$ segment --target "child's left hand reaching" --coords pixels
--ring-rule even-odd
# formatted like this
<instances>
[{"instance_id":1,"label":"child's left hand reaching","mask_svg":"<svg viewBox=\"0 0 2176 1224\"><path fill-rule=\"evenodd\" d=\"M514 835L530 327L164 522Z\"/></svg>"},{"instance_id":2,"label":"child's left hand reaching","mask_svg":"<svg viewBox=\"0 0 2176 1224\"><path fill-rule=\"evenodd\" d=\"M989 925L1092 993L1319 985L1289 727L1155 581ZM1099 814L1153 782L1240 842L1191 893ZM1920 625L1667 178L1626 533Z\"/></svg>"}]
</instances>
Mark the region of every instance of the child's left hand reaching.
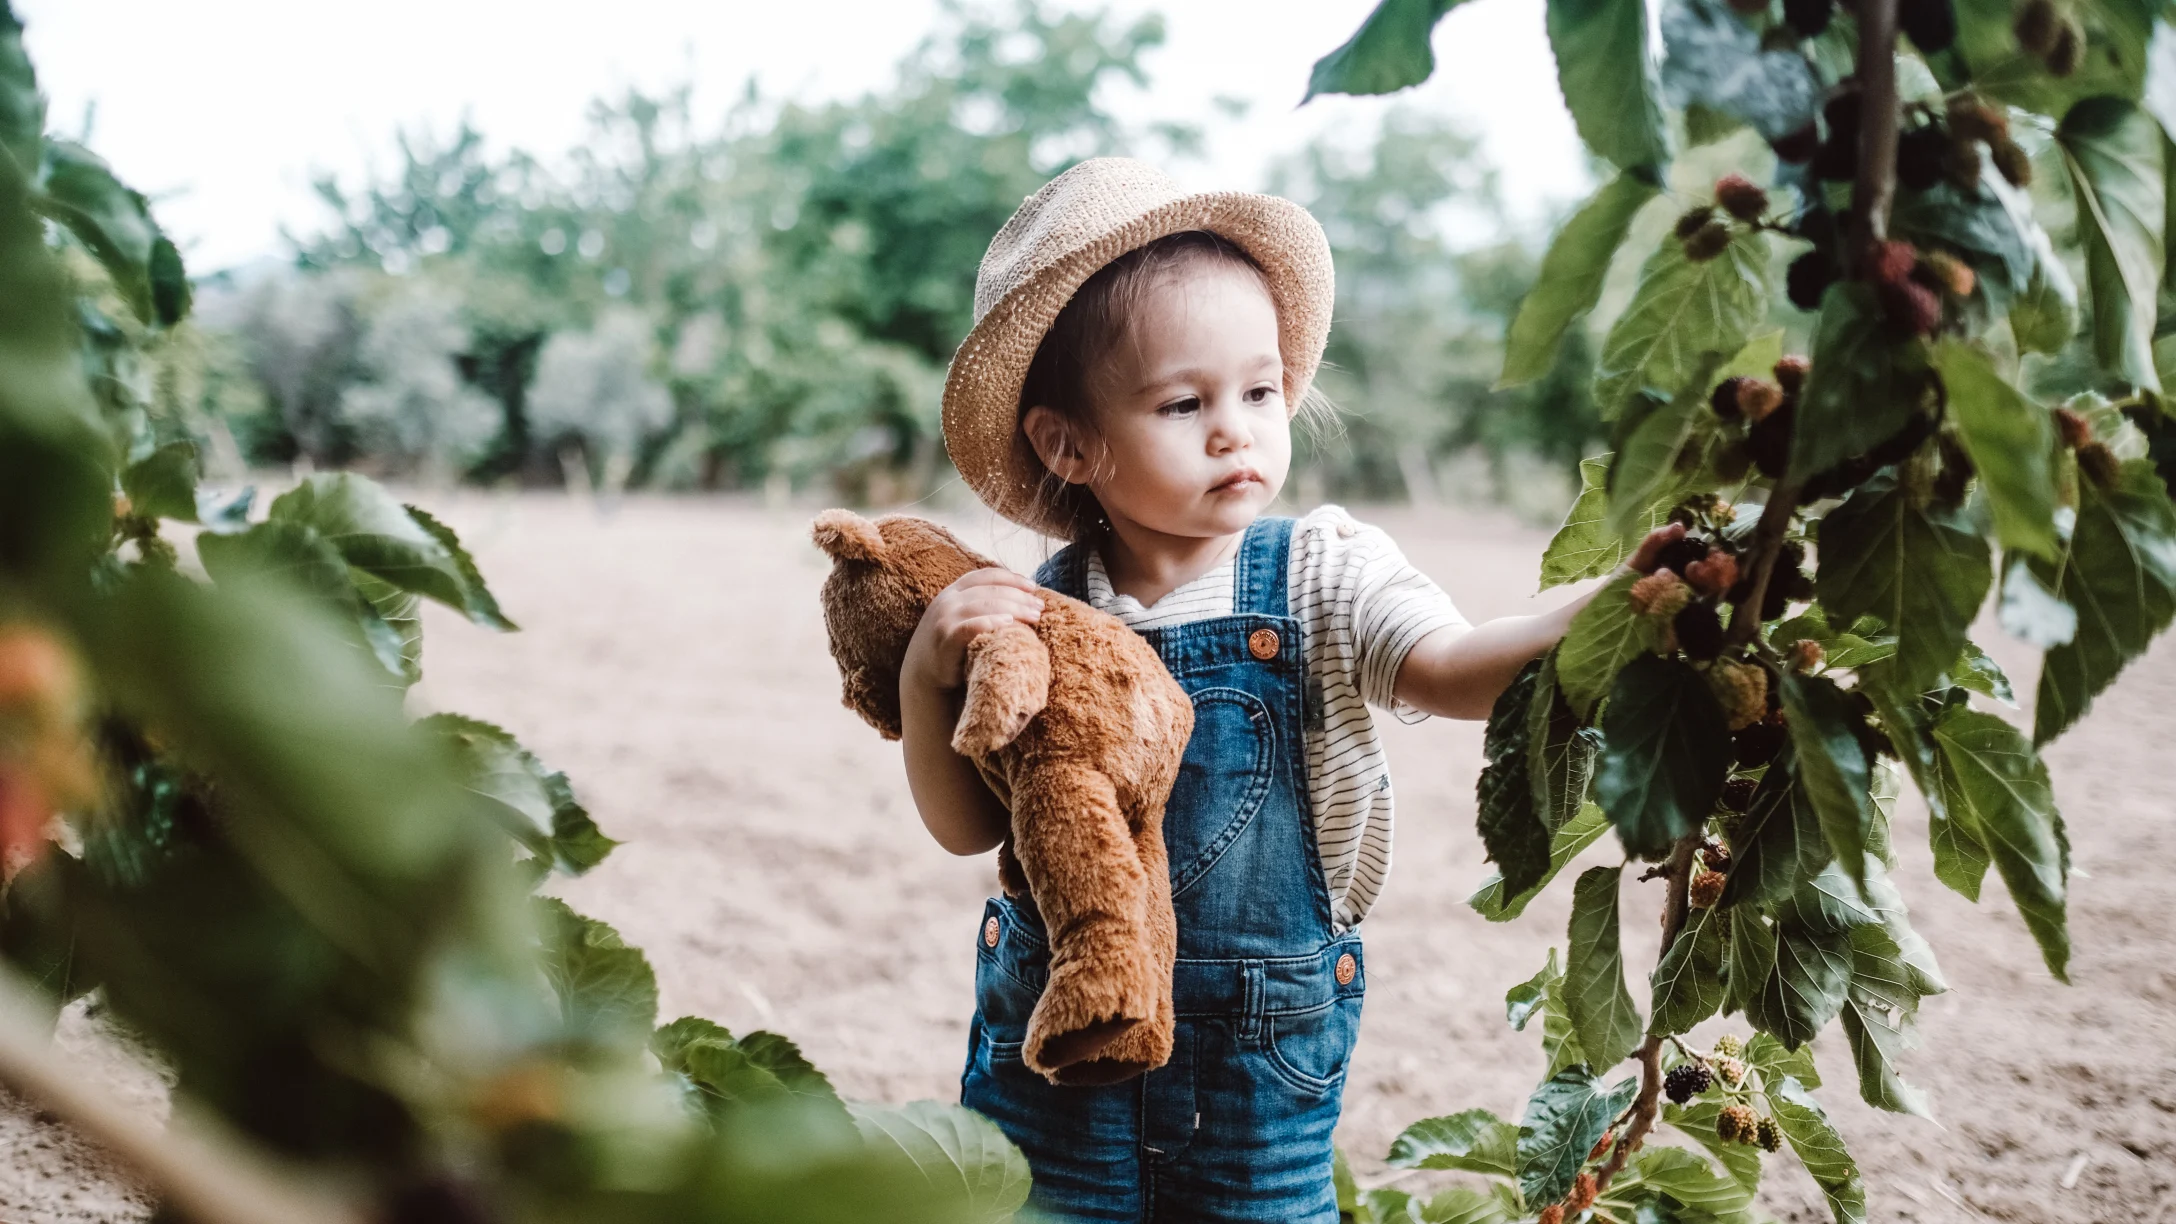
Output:
<instances>
[{"instance_id":1,"label":"child's left hand reaching","mask_svg":"<svg viewBox=\"0 0 2176 1224\"><path fill-rule=\"evenodd\" d=\"M1595 596L1593 591L1543 614L1497 618L1473 627L1442 628L1417 642L1401 664L1393 687L1401 702L1427 713L1456 718L1482 720L1488 718L1499 695L1531 660L1547 652L1563 637L1573 617ZM1640 574L1654 571L1662 549L1685 536L1685 526L1673 522L1650 532L1633 551L1623 567Z\"/></svg>"}]
</instances>

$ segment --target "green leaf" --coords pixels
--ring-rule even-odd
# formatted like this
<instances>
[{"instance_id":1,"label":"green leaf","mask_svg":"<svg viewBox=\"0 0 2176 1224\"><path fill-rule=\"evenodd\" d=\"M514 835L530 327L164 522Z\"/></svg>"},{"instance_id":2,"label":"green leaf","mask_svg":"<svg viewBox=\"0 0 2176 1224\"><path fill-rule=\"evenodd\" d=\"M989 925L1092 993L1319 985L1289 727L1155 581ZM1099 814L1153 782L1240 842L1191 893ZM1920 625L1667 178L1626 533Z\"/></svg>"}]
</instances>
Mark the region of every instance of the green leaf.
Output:
<instances>
[{"instance_id":1,"label":"green leaf","mask_svg":"<svg viewBox=\"0 0 2176 1224\"><path fill-rule=\"evenodd\" d=\"M1719 905L1725 908L1757 905L1787 896L1800 880L1816 873L1832 858L1812 802L1798 779L1795 752L1786 744L1761 777L1745 814L1725 831L1733 860Z\"/></svg>"},{"instance_id":2,"label":"green leaf","mask_svg":"<svg viewBox=\"0 0 2176 1224\"><path fill-rule=\"evenodd\" d=\"M579 876L603 860L618 843L602 834L576 799L564 774L550 771L508 731L487 722L452 713L437 713L418 720L417 728L437 738L452 753L455 775L466 789L486 800L494 816L532 855L564 874Z\"/></svg>"},{"instance_id":3,"label":"green leaf","mask_svg":"<svg viewBox=\"0 0 2176 1224\"><path fill-rule=\"evenodd\" d=\"M1724 713L1700 673L1681 661L1644 654L1620 671L1603 716L1604 745L1595 776L1595 795L1629 851L1636 854L1663 850L1673 840L1701 826L1712 811L1731 764L1733 748Z\"/></svg>"},{"instance_id":4,"label":"green leaf","mask_svg":"<svg viewBox=\"0 0 2176 1224\"><path fill-rule=\"evenodd\" d=\"M1584 725L1563 697L1557 679L1557 653L1553 650L1542 658L1529 707L1526 734L1529 782L1535 812L1550 835L1547 857L1554 859L1554 835L1573 820L1585 804L1600 739L1599 731ZM1554 874L1555 863L1544 864L1542 879Z\"/></svg>"},{"instance_id":5,"label":"green leaf","mask_svg":"<svg viewBox=\"0 0 2176 1224\"><path fill-rule=\"evenodd\" d=\"M631 1036L636 1044L648 1039L655 1021L657 990L654 974L641 950L628 947L609 925L580 915L556 898L533 897L542 941L541 966L559 1000L562 1019L570 1033L613 1045Z\"/></svg>"},{"instance_id":6,"label":"green leaf","mask_svg":"<svg viewBox=\"0 0 2176 1224\"><path fill-rule=\"evenodd\" d=\"M2039 944L2051 974L2065 982L2069 945L2065 915L2069 851L2060 816L2055 808L2045 766L2024 736L2013 726L1993 715L1958 706L1948 709L1936 723L1935 736L1942 753L1945 804L1952 819L1961 821L1985 850L2005 882L2027 926Z\"/></svg>"},{"instance_id":7,"label":"green leaf","mask_svg":"<svg viewBox=\"0 0 2176 1224\"><path fill-rule=\"evenodd\" d=\"M1581 138L1594 153L1624 170L1663 167L1671 156L1656 64L1650 52L1647 8L1638 0L1547 0L1547 31L1557 62L1560 89Z\"/></svg>"},{"instance_id":8,"label":"green leaf","mask_svg":"<svg viewBox=\"0 0 2176 1224\"><path fill-rule=\"evenodd\" d=\"M1792 1050L1806 1043L1839 1014L1845 1004L1851 969L1849 933L1816 930L1792 921L1779 921L1774 928L1776 952L1771 972L1747 998L1747 1015L1757 1027L1776 1036Z\"/></svg>"},{"instance_id":9,"label":"green leaf","mask_svg":"<svg viewBox=\"0 0 2176 1224\"><path fill-rule=\"evenodd\" d=\"M1781 679L1783 709L1788 719L1798 783L1810 800L1831 853L1855 881L1863 883L1866 846L1873 821L1871 766L1854 730L1860 718L1842 690L1824 677L1785 672Z\"/></svg>"},{"instance_id":10,"label":"green leaf","mask_svg":"<svg viewBox=\"0 0 2176 1224\"><path fill-rule=\"evenodd\" d=\"M1851 932L1852 975L1841 1019L1858 1074L1862 1098L1870 1105L1895 1112L1932 1116L1923 1093L1904 1082L1894 1067L1897 1056L1912 1044L1909 1026L1922 997L1929 992L1922 975L1906 962L1904 952L1888 928L1878 925L1859 928Z\"/></svg>"},{"instance_id":11,"label":"green leaf","mask_svg":"<svg viewBox=\"0 0 2176 1224\"><path fill-rule=\"evenodd\" d=\"M1767 315L1769 250L1764 237L1756 231L1736 232L1723 252L1705 262L1687 259L1681 242L1668 235L1644 264L1631 302L1610 328L1597 364L1596 402L1605 419L1616 418L1635 394L1650 390L1668 399L1684 388L1707 355L1736 353ZM1623 0L1601 0L1612 5Z\"/></svg>"},{"instance_id":12,"label":"green leaf","mask_svg":"<svg viewBox=\"0 0 2176 1224\"><path fill-rule=\"evenodd\" d=\"M2160 277L2164 257L2162 229L2166 204L2161 132L2155 122L2134 104L2117 97L2093 97L2077 103L2064 116L2056 134L2075 197L2079 240L2086 253L2087 282L2093 305L2094 355L2109 374L2142 388L2161 390L2152 351Z\"/></svg>"},{"instance_id":13,"label":"green leaf","mask_svg":"<svg viewBox=\"0 0 2176 1224\"><path fill-rule=\"evenodd\" d=\"M2034 742L2045 745L2069 728L2133 657L2139 656L2176 613L2176 510L2149 459L2123 462L2113 488L2103 489L2089 479L2080 479L2077 517L2068 549L2056 564L2033 563L2033 569L2054 597L2077 608L2078 624L2075 639L2046 652L2036 700Z\"/></svg>"},{"instance_id":14,"label":"green leaf","mask_svg":"<svg viewBox=\"0 0 2176 1224\"><path fill-rule=\"evenodd\" d=\"M1850 280L1831 287L1823 298L1812 341L1812 371L1796 414L1789 464L1794 478L1804 479L1870 450L1899 431L1920 407L1923 383L1919 345L1897 342L1871 286Z\"/></svg>"},{"instance_id":15,"label":"green leaf","mask_svg":"<svg viewBox=\"0 0 2176 1224\"><path fill-rule=\"evenodd\" d=\"M1932 738L1932 720L1918 692L1898 688L1886 667L1875 667L1861 671L1858 689L1872 700L1884 731L1927 803L1934 818L1941 819L1943 810L1938 774L1937 751Z\"/></svg>"},{"instance_id":16,"label":"green leaf","mask_svg":"<svg viewBox=\"0 0 2176 1224\"><path fill-rule=\"evenodd\" d=\"M1794 1050L1786 1046L1770 1033L1756 1033L1745 1043L1743 1061L1760 1074L1763 1084L1778 1083L1785 1077L1793 1077L1809 1088L1819 1088L1821 1084L1811 1046L1802 1046Z\"/></svg>"},{"instance_id":17,"label":"green leaf","mask_svg":"<svg viewBox=\"0 0 2176 1224\"><path fill-rule=\"evenodd\" d=\"M1659 509L1664 514L1681 499L1688 474L1698 471L1716 431L1717 419L1709 406L1709 391L1725 358L1721 353L1708 353L1695 362L1687 380L1673 397L1625 423L1630 425L1614 455L1609 477L1609 510L1604 526L1629 544L1640 524L1653 522Z\"/></svg>"},{"instance_id":18,"label":"green leaf","mask_svg":"<svg viewBox=\"0 0 2176 1224\"><path fill-rule=\"evenodd\" d=\"M1729 939L1724 968L1725 996L1724 1011L1726 1015L1741 1008L1750 1012L1756 995L1774 972L1777 949L1777 934L1754 906L1742 905L1729 910Z\"/></svg>"},{"instance_id":19,"label":"green leaf","mask_svg":"<svg viewBox=\"0 0 2176 1224\"><path fill-rule=\"evenodd\" d=\"M2007 558L1997 609L1998 621L2007 632L2039 650L2047 651L2072 642L2078 634L2078 610L2048 590L2028 558L2019 555ZM2055 560L2064 562L2068 541ZM2052 574L2059 570L2045 566Z\"/></svg>"},{"instance_id":20,"label":"green leaf","mask_svg":"<svg viewBox=\"0 0 2176 1224\"><path fill-rule=\"evenodd\" d=\"M1846 934L1859 926L1880 924L1882 915L1862 896L1860 887L1837 862L1831 861L1811 877L1803 879L1788 897L1773 910L1778 922L1787 922L1815 932ZM1866 865L1868 894L1878 887L1886 887L1883 870L1877 858Z\"/></svg>"},{"instance_id":21,"label":"green leaf","mask_svg":"<svg viewBox=\"0 0 2176 1224\"><path fill-rule=\"evenodd\" d=\"M309 525L326 537L349 563L405 591L431 598L465 614L472 622L492 628L512 630L471 561L448 529L421 511L400 504L380 486L366 478L348 473L317 473L272 502L267 515L271 520Z\"/></svg>"},{"instance_id":22,"label":"green leaf","mask_svg":"<svg viewBox=\"0 0 2176 1224\"><path fill-rule=\"evenodd\" d=\"M1610 691L1624 665L1647 651L1641 618L1630 608L1629 591L1641 576L1628 571L1607 582L1573 617L1557 650L1557 677L1561 691L1575 713L1582 718L1590 718L1598 701Z\"/></svg>"},{"instance_id":23,"label":"green leaf","mask_svg":"<svg viewBox=\"0 0 2176 1224\"><path fill-rule=\"evenodd\" d=\"M700 1096L705 1108L714 1118L739 1105L796 1100L840 1121L846 1120L846 1108L825 1076L815 1068L789 1039L760 1030L738 1039L723 1027L700 1017L686 1016L656 1029L649 1037L648 1045L666 1071L683 1076Z\"/></svg>"},{"instance_id":24,"label":"green leaf","mask_svg":"<svg viewBox=\"0 0 2176 1224\"><path fill-rule=\"evenodd\" d=\"M1628 1078L1604 1092L1597 1077L1581 1065L1558 1072L1534 1090L1522 1117L1517 1148L1520 1188L1528 1203L1551 1203L1565 1196L1587 1155L1616 1118L1628 1108L1638 1090L1637 1078Z\"/></svg>"},{"instance_id":25,"label":"green leaf","mask_svg":"<svg viewBox=\"0 0 2176 1224\"><path fill-rule=\"evenodd\" d=\"M1507 1021L1517 1031L1523 1031L1532 1017L1546 1008L1547 995L1551 984L1560 979L1562 974L1557 962L1556 952L1552 946L1544 966L1532 978L1511 988L1505 996Z\"/></svg>"},{"instance_id":26,"label":"green leaf","mask_svg":"<svg viewBox=\"0 0 2176 1224\"><path fill-rule=\"evenodd\" d=\"M1664 1121L1701 1145L1749 1195L1757 1190L1762 1172L1761 1149L1734 1141L1724 1142L1715 1129L1725 1098L1712 1092L1681 1106L1665 1103L1661 1112Z\"/></svg>"},{"instance_id":27,"label":"green leaf","mask_svg":"<svg viewBox=\"0 0 2176 1224\"><path fill-rule=\"evenodd\" d=\"M1476 787L1476 826L1490 861L1496 862L1506 888L1514 892L1529 889L1547 876L1551 835L1536 807L1535 786L1529 759L1529 715L1543 665L1539 660L1528 664L1497 698L1487 724L1484 739L1485 764ZM1554 684L1543 700L1555 701Z\"/></svg>"},{"instance_id":28,"label":"green leaf","mask_svg":"<svg viewBox=\"0 0 2176 1224\"><path fill-rule=\"evenodd\" d=\"M26 180L33 176L42 160L42 136L45 127L46 105L22 41L23 26L8 7L0 7L0 148L13 158L18 175Z\"/></svg>"},{"instance_id":29,"label":"green leaf","mask_svg":"<svg viewBox=\"0 0 2176 1224\"><path fill-rule=\"evenodd\" d=\"M1625 1060L1638 1043L1642 1032L1639 1013L1625 985L1618 922L1618 889L1622 868L1597 866L1584 872L1576 882L1568 932L1568 953L1564 987L1565 1000L1574 1029L1591 1066L1607 1069Z\"/></svg>"},{"instance_id":30,"label":"green leaf","mask_svg":"<svg viewBox=\"0 0 2176 1224\"><path fill-rule=\"evenodd\" d=\"M1836 1224L1866 1224L1865 1188L1858 1168L1819 1102L1797 1080L1785 1078L1779 1086L1772 1086L1767 1095L1779 1129L1825 1196Z\"/></svg>"},{"instance_id":31,"label":"green leaf","mask_svg":"<svg viewBox=\"0 0 2176 1224\"><path fill-rule=\"evenodd\" d=\"M1520 305L1506 336L1503 370L1495 386L1500 389L1532 381L1547 373L1554 363L1562 338L1572 323L1592 310L1600 297L1608 270L1637 213L1660 192L1655 184L1638 175L1622 172L1592 195L1553 238L1531 288ZM1545 583L1549 571L1544 557Z\"/></svg>"},{"instance_id":32,"label":"green leaf","mask_svg":"<svg viewBox=\"0 0 2176 1224\"><path fill-rule=\"evenodd\" d=\"M2011 303L2009 314L2012 334L2021 352L2051 354L2061 352L2076 333L2080 320L2078 289L2066 265L2062 260L2045 230L2034 222L2027 235L2033 268L2023 289Z\"/></svg>"},{"instance_id":33,"label":"green leaf","mask_svg":"<svg viewBox=\"0 0 2176 1224\"><path fill-rule=\"evenodd\" d=\"M2034 233L2044 234L2034 219L2030 195L2011 187L1993 166L1983 164L1980 182L1967 189L1945 181L1923 191L1901 193L1890 222L1891 237L1913 242L1922 249L1941 249L1962 258L1976 273L1980 295L1994 315L2007 310L2026 290L2034 274Z\"/></svg>"},{"instance_id":34,"label":"green leaf","mask_svg":"<svg viewBox=\"0 0 2176 1224\"><path fill-rule=\"evenodd\" d=\"M2061 546L2053 525L2057 495L2051 459L2054 443L2050 414L2009 385L1984 353L1952 338L1936 344L1931 361L1944 380L1950 414L1992 510L1997 538L2005 548L2022 550L2053 559Z\"/></svg>"},{"instance_id":35,"label":"green leaf","mask_svg":"<svg viewBox=\"0 0 2176 1224\"><path fill-rule=\"evenodd\" d=\"M1484 1109L1474 1109L1451 1115L1426 1119L1411 1124L1393 1141L1386 1161L1392 1168L1454 1170L1513 1176L1517 1171L1519 1128Z\"/></svg>"},{"instance_id":36,"label":"green leaf","mask_svg":"<svg viewBox=\"0 0 2176 1224\"><path fill-rule=\"evenodd\" d=\"M1723 911L1711 908L1692 910L1678 936L1650 974L1651 993L1649 1035L1661 1036L1683 1034L1721 1009L1725 993L1721 975L1727 917Z\"/></svg>"},{"instance_id":37,"label":"green leaf","mask_svg":"<svg viewBox=\"0 0 2176 1224\"><path fill-rule=\"evenodd\" d=\"M1580 461L1581 491L1564 520L1545 548L1541 562L1539 589L1546 590L1555 586L1606 574L1623 561L1630 551L1627 540L1609 529L1606 522L1608 507L1607 475L1613 456L1606 454Z\"/></svg>"},{"instance_id":38,"label":"green leaf","mask_svg":"<svg viewBox=\"0 0 2176 1224\"><path fill-rule=\"evenodd\" d=\"M1547 1064L1545 1075L1553 1076L1575 1065L1584 1065L1590 1061L1580 1046L1570 1015L1565 993L1566 978L1560 974L1549 979L1546 984L1543 1013L1543 1049Z\"/></svg>"},{"instance_id":39,"label":"green leaf","mask_svg":"<svg viewBox=\"0 0 2176 1224\"><path fill-rule=\"evenodd\" d=\"M1430 42L1435 25L1462 0L1382 0L1350 39L1314 63L1303 104L1321 94L1377 95L1391 93L1421 83L1431 76L1435 63Z\"/></svg>"},{"instance_id":40,"label":"green leaf","mask_svg":"<svg viewBox=\"0 0 2176 1224\"><path fill-rule=\"evenodd\" d=\"M913 1163L933 1188L959 1195L971 1220L992 1221L1010 1220L1025 1204L1030 1188L1030 1171L1024 1155L1006 1137L994 1122L959 1104L923 1100L891 1105L857 1102L848 1107L859 1132L877 1150L895 1149Z\"/></svg>"},{"instance_id":41,"label":"green leaf","mask_svg":"<svg viewBox=\"0 0 2176 1224\"><path fill-rule=\"evenodd\" d=\"M345 639L404 686L420 676L405 655L406 644L400 633L358 587L354 572L327 539L305 525L267 521L227 535L206 531L196 537L196 549L207 574L223 589L242 594L270 582L321 601L332 610Z\"/></svg>"},{"instance_id":42,"label":"green leaf","mask_svg":"<svg viewBox=\"0 0 2176 1224\"><path fill-rule=\"evenodd\" d=\"M2008 0L1958 0L1959 35L1955 49L1967 64L1971 86L2002 101L2040 114L2060 116L2077 100L2102 95L2138 99L2146 75L2148 39L2154 29L2155 7L2143 0L2079 0L2063 9L2077 18L2088 37L2075 72L2065 78L2050 74L2043 61L2021 49L2013 32L2015 5Z\"/></svg>"},{"instance_id":43,"label":"green leaf","mask_svg":"<svg viewBox=\"0 0 2176 1224\"><path fill-rule=\"evenodd\" d=\"M1819 599L1836 617L1853 618L1868 614L1879 618L1898 639L1892 670L1897 684L1922 689L1932 684L1960 655L1968 628L1992 582L1989 548L1962 510L1917 504L1908 487L1884 475L1862 485L1821 521L1821 541L1816 579Z\"/></svg>"},{"instance_id":44,"label":"green leaf","mask_svg":"<svg viewBox=\"0 0 2176 1224\"><path fill-rule=\"evenodd\" d=\"M179 316L163 316L154 286L153 251L162 236L150 214L147 198L121 183L103 159L71 141L50 140L45 143L40 195L35 199L39 209L72 232L98 260L125 301L142 322L162 327L178 321Z\"/></svg>"},{"instance_id":45,"label":"green leaf","mask_svg":"<svg viewBox=\"0 0 2176 1224\"><path fill-rule=\"evenodd\" d=\"M2008 677L1998 664L1975 643L1968 640L1960 657L1950 670L1950 678L1958 685L2014 707L2017 703Z\"/></svg>"},{"instance_id":46,"label":"green leaf","mask_svg":"<svg viewBox=\"0 0 2176 1224\"><path fill-rule=\"evenodd\" d=\"M1610 826L1606 816L1596 804L1586 803L1578 813L1552 836L1548 869L1543 878L1528 888L1508 895L1501 874L1494 872L1466 902L1488 920L1498 922L1513 920L1520 916L1530 901L1541 892L1566 864L1603 835Z\"/></svg>"},{"instance_id":47,"label":"green leaf","mask_svg":"<svg viewBox=\"0 0 2176 1224\"><path fill-rule=\"evenodd\" d=\"M1485 1192L1471 1187L1455 1186L1442 1191L1413 1208L1413 1217L1423 1224L1508 1224L1523 1213L1517 1204L1508 1200L1507 1187L1497 1184L1492 1187L1497 1193Z\"/></svg>"},{"instance_id":48,"label":"green leaf","mask_svg":"<svg viewBox=\"0 0 2176 1224\"><path fill-rule=\"evenodd\" d=\"M344 567L354 589L386 627L398 649L398 659L382 660L403 684L413 684L421 679L422 631L420 597L400 589L366 572L349 567Z\"/></svg>"},{"instance_id":49,"label":"green leaf","mask_svg":"<svg viewBox=\"0 0 2176 1224\"><path fill-rule=\"evenodd\" d=\"M1752 1189L1731 1176L1717 1173L1705 1159L1683 1148L1656 1147L1642 1151L1631 1165L1630 1172L1642 1187L1658 1191L1682 1206L1724 1224L1751 1224Z\"/></svg>"},{"instance_id":50,"label":"green leaf","mask_svg":"<svg viewBox=\"0 0 2176 1224\"><path fill-rule=\"evenodd\" d=\"M198 517L195 487L199 471L197 448L193 442L178 441L166 444L130 464L121 474L121 485L134 513L159 518L169 518L193 523Z\"/></svg>"}]
</instances>

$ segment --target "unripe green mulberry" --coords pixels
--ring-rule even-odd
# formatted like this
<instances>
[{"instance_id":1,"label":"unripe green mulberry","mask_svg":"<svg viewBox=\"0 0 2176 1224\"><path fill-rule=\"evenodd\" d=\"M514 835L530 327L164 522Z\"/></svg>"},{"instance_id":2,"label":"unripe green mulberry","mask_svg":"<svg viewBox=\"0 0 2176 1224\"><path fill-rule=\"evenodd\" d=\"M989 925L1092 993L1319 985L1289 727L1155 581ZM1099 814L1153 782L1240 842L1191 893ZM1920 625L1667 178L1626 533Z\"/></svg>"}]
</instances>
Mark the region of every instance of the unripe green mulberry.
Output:
<instances>
[{"instance_id":1,"label":"unripe green mulberry","mask_svg":"<svg viewBox=\"0 0 2176 1224\"><path fill-rule=\"evenodd\" d=\"M1717 1137L1725 1142L1750 1144L1756 1140L1759 1121L1758 1115L1748 1106L1735 1104L1722 1108L1717 1119Z\"/></svg>"},{"instance_id":2,"label":"unripe green mulberry","mask_svg":"<svg viewBox=\"0 0 2176 1224\"><path fill-rule=\"evenodd\" d=\"M1766 670L1756 664L1723 659L1708 670L1705 678L1725 713L1728 726L1734 733L1757 723L1766 715L1768 684Z\"/></svg>"},{"instance_id":3,"label":"unripe green mulberry","mask_svg":"<svg viewBox=\"0 0 2176 1224\"><path fill-rule=\"evenodd\" d=\"M1744 1047L1742 1039L1733 1034L1726 1034L1718 1038L1713 1048L1713 1053L1719 1056L1735 1058L1741 1055Z\"/></svg>"},{"instance_id":4,"label":"unripe green mulberry","mask_svg":"<svg viewBox=\"0 0 2176 1224\"><path fill-rule=\"evenodd\" d=\"M1738 1087L1743 1083L1746 1071L1744 1063L1736 1056L1718 1056L1713 1061L1713 1069L1725 1084L1731 1087Z\"/></svg>"}]
</instances>

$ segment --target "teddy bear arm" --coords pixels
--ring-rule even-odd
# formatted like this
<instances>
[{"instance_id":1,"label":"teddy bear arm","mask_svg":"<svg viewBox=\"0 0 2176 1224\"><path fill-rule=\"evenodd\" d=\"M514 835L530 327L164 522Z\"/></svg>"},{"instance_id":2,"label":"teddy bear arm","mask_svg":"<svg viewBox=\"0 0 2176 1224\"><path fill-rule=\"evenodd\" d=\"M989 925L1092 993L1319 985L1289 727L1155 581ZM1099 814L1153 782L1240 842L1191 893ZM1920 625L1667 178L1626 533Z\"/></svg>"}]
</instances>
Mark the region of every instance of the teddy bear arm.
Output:
<instances>
[{"instance_id":1,"label":"teddy bear arm","mask_svg":"<svg viewBox=\"0 0 2176 1224\"><path fill-rule=\"evenodd\" d=\"M955 751L970 757L991 754L1011 743L1048 702L1051 657L1042 642L1028 626L1015 624L981 634L969 646L962 710L952 741Z\"/></svg>"}]
</instances>

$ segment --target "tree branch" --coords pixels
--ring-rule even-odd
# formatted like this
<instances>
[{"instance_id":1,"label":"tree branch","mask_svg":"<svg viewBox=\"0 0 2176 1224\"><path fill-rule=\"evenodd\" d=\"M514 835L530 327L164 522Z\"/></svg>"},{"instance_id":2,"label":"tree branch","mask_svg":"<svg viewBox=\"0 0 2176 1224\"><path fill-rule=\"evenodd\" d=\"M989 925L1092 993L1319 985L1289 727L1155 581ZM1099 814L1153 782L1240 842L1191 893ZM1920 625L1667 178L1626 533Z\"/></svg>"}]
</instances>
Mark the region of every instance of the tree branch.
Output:
<instances>
[{"instance_id":1,"label":"tree branch","mask_svg":"<svg viewBox=\"0 0 2176 1224\"><path fill-rule=\"evenodd\" d=\"M1863 269L1875 243L1883 241L1894 193L1898 132L1898 95L1894 51L1897 33L1897 0L1859 0L1856 9L1859 35L1856 70L1861 92L1859 147L1853 197L1846 239L1852 245L1847 269Z\"/></svg>"},{"instance_id":2,"label":"tree branch","mask_svg":"<svg viewBox=\"0 0 2176 1224\"><path fill-rule=\"evenodd\" d=\"M1661 1051L1665 1037L1648 1036L1635 1053L1641 1067L1641 1085L1630 1114L1631 1122L1596 1175L1597 1192L1606 1188L1649 1134L1659 1113L1662 1088ZM1694 855L1704 839L1702 831L1696 830L1677 839L1668 860L1668 888L1663 916L1663 955L1667 953L1682 932L1689 912L1688 889Z\"/></svg>"}]
</instances>

